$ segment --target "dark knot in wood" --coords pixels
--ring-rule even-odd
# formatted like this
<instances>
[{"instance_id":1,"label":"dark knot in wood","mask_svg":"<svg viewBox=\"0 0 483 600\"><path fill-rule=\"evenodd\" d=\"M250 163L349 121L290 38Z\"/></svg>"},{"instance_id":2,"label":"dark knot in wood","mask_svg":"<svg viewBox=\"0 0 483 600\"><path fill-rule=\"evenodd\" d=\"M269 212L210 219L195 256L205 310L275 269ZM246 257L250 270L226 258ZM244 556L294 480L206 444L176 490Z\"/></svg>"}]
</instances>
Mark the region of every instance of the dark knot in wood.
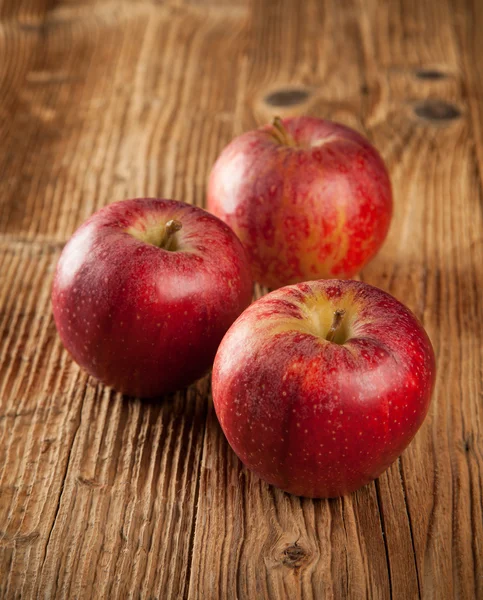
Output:
<instances>
[{"instance_id":1,"label":"dark knot in wood","mask_svg":"<svg viewBox=\"0 0 483 600\"><path fill-rule=\"evenodd\" d=\"M447 77L448 76L444 73L435 69L420 69L415 72L416 77L420 79L439 80Z\"/></svg>"},{"instance_id":2,"label":"dark knot in wood","mask_svg":"<svg viewBox=\"0 0 483 600\"><path fill-rule=\"evenodd\" d=\"M423 119L431 121L446 121L455 119L460 117L461 113L459 109L453 105L441 100L426 100L416 105L414 111L417 116Z\"/></svg>"},{"instance_id":3,"label":"dark knot in wood","mask_svg":"<svg viewBox=\"0 0 483 600\"><path fill-rule=\"evenodd\" d=\"M462 444L464 452L469 453L473 450L474 446L474 438L473 434L468 434L464 440L463 440Z\"/></svg>"},{"instance_id":4,"label":"dark knot in wood","mask_svg":"<svg viewBox=\"0 0 483 600\"><path fill-rule=\"evenodd\" d=\"M299 546L297 542L295 542L287 547L283 552L282 559L282 563L286 566L293 569L299 569L308 559L308 554L303 547Z\"/></svg>"},{"instance_id":5,"label":"dark knot in wood","mask_svg":"<svg viewBox=\"0 0 483 600\"><path fill-rule=\"evenodd\" d=\"M265 97L265 103L274 106L283 107L292 106L306 101L309 96L309 92L307 90L298 88L290 88L288 89L282 89L272 92Z\"/></svg>"}]
</instances>

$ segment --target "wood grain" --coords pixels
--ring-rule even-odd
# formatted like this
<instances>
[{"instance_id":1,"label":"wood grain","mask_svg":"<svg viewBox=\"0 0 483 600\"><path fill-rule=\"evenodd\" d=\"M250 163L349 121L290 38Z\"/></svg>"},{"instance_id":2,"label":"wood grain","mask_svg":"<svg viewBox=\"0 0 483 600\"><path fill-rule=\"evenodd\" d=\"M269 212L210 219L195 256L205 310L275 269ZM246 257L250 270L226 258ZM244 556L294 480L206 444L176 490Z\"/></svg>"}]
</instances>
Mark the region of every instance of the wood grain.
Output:
<instances>
[{"instance_id":1,"label":"wood grain","mask_svg":"<svg viewBox=\"0 0 483 600\"><path fill-rule=\"evenodd\" d=\"M483 598L482 367L483 218L482 213L483 156L482 11L478 1L286 0L0 0L0 341L0 596L4 598L291 598L338 599ZM329 501L300 499L271 488L246 471L228 447L214 414L208 377L186 390L154 403L124 398L86 377L62 350L51 316L49 295L53 269L62 247L77 226L97 208L120 198L148 195L174 197L203 207L206 177L219 151L233 136L274 116L306 113L339 120L367 134L388 162L395 191L395 217L386 245L360 277L387 290L406 303L424 323L437 353L438 379L429 417L408 450L379 480L348 497Z\"/></svg>"}]
</instances>

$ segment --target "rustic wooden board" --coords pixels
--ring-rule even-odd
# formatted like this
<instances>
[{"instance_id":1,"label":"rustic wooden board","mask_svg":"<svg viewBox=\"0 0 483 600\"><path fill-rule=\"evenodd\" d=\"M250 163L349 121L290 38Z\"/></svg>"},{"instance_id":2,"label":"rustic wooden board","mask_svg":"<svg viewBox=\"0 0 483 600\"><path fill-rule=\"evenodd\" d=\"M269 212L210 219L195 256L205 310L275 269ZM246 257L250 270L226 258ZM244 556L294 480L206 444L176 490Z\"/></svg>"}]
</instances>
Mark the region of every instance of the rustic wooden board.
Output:
<instances>
[{"instance_id":1,"label":"rustic wooden board","mask_svg":"<svg viewBox=\"0 0 483 600\"><path fill-rule=\"evenodd\" d=\"M340 598L483 598L482 367L483 220L482 211L483 153L483 10L478 0L426 0L422 1L346 0L0 0L0 481L0 595L5 598ZM97 384L74 366L57 339L49 302L52 273L63 244L88 214L111 201L141 195L168 196L203 206L206 176L219 151L233 136L275 115L307 113L343 121L370 136L388 162L394 186L396 207L391 233L381 253L361 275L364 280L390 291L412 308L427 328L437 353L438 379L429 418L407 451L378 481L343 499L316 501L292 497L262 483L243 468L226 443L214 415L208 377L188 389L156 403L123 398Z\"/></svg>"}]
</instances>

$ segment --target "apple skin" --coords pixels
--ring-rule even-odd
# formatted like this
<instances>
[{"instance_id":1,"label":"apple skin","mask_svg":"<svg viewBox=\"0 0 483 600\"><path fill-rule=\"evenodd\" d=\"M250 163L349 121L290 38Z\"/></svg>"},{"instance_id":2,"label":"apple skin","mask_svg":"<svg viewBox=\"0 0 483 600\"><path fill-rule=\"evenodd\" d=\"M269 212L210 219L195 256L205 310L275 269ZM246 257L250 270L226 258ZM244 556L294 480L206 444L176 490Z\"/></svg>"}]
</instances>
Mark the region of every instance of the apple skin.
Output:
<instances>
[{"instance_id":1,"label":"apple skin","mask_svg":"<svg viewBox=\"0 0 483 600\"><path fill-rule=\"evenodd\" d=\"M78 364L94 377L125 394L146 397L154 397L184 387L200 377L210 368L219 343L227 329L251 301L252 283L249 267L242 245L228 226L204 210L178 201L146 198L116 202L100 210L88 219L74 234L65 247L57 265L52 292L53 313L58 331L64 345ZM166 224L171 219L179 220L183 228L174 234L178 250L171 251L146 242L146 237L159 244Z\"/></svg>"},{"instance_id":2,"label":"apple skin","mask_svg":"<svg viewBox=\"0 0 483 600\"><path fill-rule=\"evenodd\" d=\"M326 280L303 283L282 288L263 297L250 306L231 326L218 349L212 375L213 396L216 413L229 443L242 462L262 479L292 494L309 497L336 497L350 493L379 476L405 449L421 425L428 410L435 377L435 356L428 336L413 314L393 297L378 288L356 281ZM338 335L340 344L326 339L334 311L339 309L346 310Z\"/></svg>"},{"instance_id":3,"label":"apple skin","mask_svg":"<svg viewBox=\"0 0 483 600\"><path fill-rule=\"evenodd\" d=\"M282 120L285 136L271 124L238 136L222 151L211 172L208 185L207 208L231 226L246 248L255 280L271 289L301 281L325 278L350 278L359 272L374 256L382 245L388 231L392 214L392 196L390 180L384 162L374 147L357 132L334 122L308 117L296 117Z\"/></svg>"}]
</instances>

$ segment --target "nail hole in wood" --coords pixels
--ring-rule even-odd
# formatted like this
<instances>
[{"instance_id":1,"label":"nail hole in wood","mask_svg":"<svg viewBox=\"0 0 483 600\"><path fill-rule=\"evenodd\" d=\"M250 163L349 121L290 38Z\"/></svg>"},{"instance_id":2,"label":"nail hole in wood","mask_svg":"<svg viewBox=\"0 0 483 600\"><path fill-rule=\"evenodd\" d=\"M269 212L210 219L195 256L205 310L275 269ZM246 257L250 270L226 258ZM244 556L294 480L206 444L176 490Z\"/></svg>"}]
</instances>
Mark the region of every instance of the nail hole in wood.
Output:
<instances>
[{"instance_id":1,"label":"nail hole in wood","mask_svg":"<svg viewBox=\"0 0 483 600\"><path fill-rule=\"evenodd\" d=\"M415 72L416 77L420 79L437 80L442 79L447 77L446 73L433 69L420 69Z\"/></svg>"},{"instance_id":2,"label":"nail hole in wood","mask_svg":"<svg viewBox=\"0 0 483 600\"><path fill-rule=\"evenodd\" d=\"M417 104L414 108L414 111L417 116L423 119L431 121L444 121L456 119L461 116L461 111L453 105L440 100L428 100Z\"/></svg>"},{"instance_id":3,"label":"nail hole in wood","mask_svg":"<svg viewBox=\"0 0 483 600\"><path fill-rule=\"evenodd\" d=\"M265 101L268 105L283 107L295 105L306 101L309 96L309 91L302 89L297 89L293 88L291 89L283 89L272 92L265 97Z\"/></svg>"}]
</instances>

